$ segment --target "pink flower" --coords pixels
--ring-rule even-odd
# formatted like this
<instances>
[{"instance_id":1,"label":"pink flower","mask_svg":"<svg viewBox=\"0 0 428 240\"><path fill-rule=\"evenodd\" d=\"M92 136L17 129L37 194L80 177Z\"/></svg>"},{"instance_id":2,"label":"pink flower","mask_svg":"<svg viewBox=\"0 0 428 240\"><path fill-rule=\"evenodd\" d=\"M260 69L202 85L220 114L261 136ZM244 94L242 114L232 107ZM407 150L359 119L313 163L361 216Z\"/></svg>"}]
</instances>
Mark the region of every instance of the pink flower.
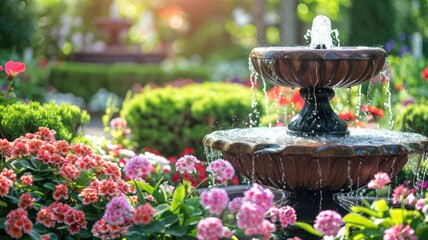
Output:
<instances>
[{"instance_id":1,"label":"pink flower","mask_svg":"<svg viewBox=\"0 0 428 240\"><path fill-rule=\"evenodd\" d=\"M201 198L201 204L205 207L209 208L210 213L213 214L220 215L222 211L226 208L229 200L227 193L224 189L213 188L209 190L202 192L200 196Z\"/></svg>"},{"instance_id":2,"label":"pink flower","mask_svg":"<svg viewBox=\"0 0 428 240\"><path fill-rule=\"evenodd\" d=\"M147 176L150 172L150 170L152 166L151 162L146 158L142 156L136 156L134 157L133 157L128 161L123 169L125 173L125 176L131 179L135 179Z\"/></svg>"},{"instance_id":3,"label":"pink flower","mask_svg":"<svg viewBox=\"0 0 428 240\"><path fill-rule=\"evenodd\" d=\"M194 172L196 172L195 164L199 163L200 161L195 157L191 155L184 155L184 156L178 159L176 163L176 170L182 174L186 172L190 174Z\"/></svg>"},{"instance_id":4,"label":"pink flower","mask_svg":"<svg viewBox=\"0 0 428 240\"><path fill-rule=\"evenodd\" d=\"M62 184L57 184L56 187L55 191L53 193L53 198L58 201L62 198L66 200L67 200L69 196L68 194L68 190L67 186L66 186Z\"/></svg>"},{"instance_id":5,"label":"pink flower","mask_svg":"<svg viewBox=\"0 0 428 240\"><path fill-rule=\"evenodd\" d=\"M250 228L254 228L263 223L265 212L262 207L252 202L248 201L244 201L238 211L237 218L237 224L238 228L243 229Z\"/></svg>"},{"instance_id":6,"label":"pink flower","mask_svg":"<svg viewBox=\"0 0 428 240\"><path fill-rule=\"evenodd\" d=\"M134 214L132 219L134 224L147 224L151 222L153 214L155 213L155 211L152 206L148 203L145 204L138 207L133 210Z\"/></svg>"},{"instance_id":7,"label":"pink flower","mask_svg":"<svg viewBox=\"0 0 428 240\"><path fill-rule=\"evenodd\" d=\"M33 208L33 203L35 199L28 193L24 193L19 199L18 207L25 209L29 208L29 209Z\"/></svg>"},{"instance_id":8,"label":"pink flower","mask_svg":"<svg viewBox=\"0 0 428 240\"><path fill-rule=\"evenodd\" d=\"M255 183L252 188L244 192L245 199L250 201L261 207L264 212L266 212L271 208L273 201L274 196L271 190L267 189L265 189L260 185Z\"/></svg>"},{"instance_id":9,"label":"pink flower","mask_svg":"<svg viewBox=\"0 0 428 240\"><path fill-rule=\"evenodd\" d=\"M115 197L106 205L105 212L103 217L108 224L113 225L117 225L124 224L126 219L130 218L132 209L132 207L124 196L118 196L120 197Z\"/></svg>"},{"instance_id":10,"label":"pink flower","mask_svg":"<svg viewBox=\"0 0 428 240\"><path fill-rule=\"evenodd\" d=\"M391 181L388 174L383 172L379 172L374 175L374 179L371 180L368 185L368 188L375 189L379 189L384 187L390 183L391 183Z\"/></svg>"},{"instance_id":11,"label":"pink flower","mask_svg":"<svg viewBox=\"0 0 428 240\"><path fill-rule=\"evenodd\" d=\"M398 186L393 190L392 196L393 198L393 204L401 203L401 202L405 200L407 196L411 193L409 189L402 184Z\"/></svg>"},{"instance_id":12,"label":"pink flower","mask_svg":"<svg viewBox=\"0 0 428 240\"><path fill-rule=\"evenodd\" d=\"M17 76L16 75L25 71L25 64L21 62L15 62L11 60L5 64L5 71L7 75L13 78Z\"/></svg>"},{"instance_id":13,"label":"pink flower","mask_svg":"<svg viewBox=\"0 0 428 240\"><path fill-rule=\"evenodd\" d=\"M32 230L33 225L31 221L28 217L28 212L21 208L18 208L18 209L10 211L7 215L6 217L6 221L4 222L6 233L10 235L10 236L14 238L18 238L22 237L24 232L29 234Z\"/></svg>"},{"instance_id":14,"label":"pink flower","mask_svg":"<svg viewBox=\"0 0 428 240\"><path fill-rule=\"evenodd\" d=\"M115 129L125 129L127 127L127 123L126 120L120 117L119 117L112 119L110 122L110 126Z\"/></svg>"},{"instance_id":15,"label":"pink flower","mask_svg":"<svg viewBox=\"0 0 428 240\"><path fill-rule=\"evenodd\" d=\"M197 239L202 240L207 240L205 239L214 240L218 240L222 238L229 238L232 236L232 232L226 227L224 227L222 222L220 219L213 217L209 217L204 219L203 219L198 223L197 228Z\"/></svg>"},{"instance_id":16,"label":"pink flower","mask_svg":"<svg viewBox=\"0 0 428 240\"><path fill-rule=\"evenodd\" d=\"M125 225L111 225L106 222L102 217L101 219L96 222L95 223L91 231L94 235L94 236L98 237L103 240L108 240L113 239L122 238L124 234L128 231L129 226Z\"/></svg>"},{"instance_id":17,"label":"pink flower","mask_svg":"<svg viewBox=\"0 0 428 240\"><path fill-rule=\"evenodd\" d=\"M428 199L426 198L422 198L418 200L417 201L415 205L415 207L417 210L421 210L425 208L424 207L428 201Z\"/></svg>"},{"instance_id":18,"label":"pink flower","mask_svg":"<svg viewBox=\"0 0 428 240\"><path fill-rule=\"evenodd\" d=\"M6 196L9 192L10 187L13 185L13 181L10 179L2 175L0 175L0 196Z\"/></svg>"},{"instance_id":19,"label":"pink flower","mask_svg":"<svg viewBox=\"0 0 428 240\"><path fill-rule=\"evenodd\" d=\"M228 204L228 208L231 212L232 214L237 212L241 206L243 202L243 198L239 197L234 198L232 201L231 200Z\"/></svg>"},{"instance_id":20,"label":"pink flower","mask_svg":"<svg viewBox=\"0 0 428 240\"><path fill-rule=\"evenodd\" d=\"M279 220L281 224L282 227L286 227L295 223L297 219L295 210L292 207L288 206L284 206L279 209Z\"/></svg>"},{"instance_id":21,"label":"pink flower","mask_svg":"<svg viewBox=\"0 0 428 240\"><path fill-rule=\"evenodd\" d=\"M314 228L319 232L320 232L324 235L329 236L336 236L340 229L343 222L342 223L342 218L338 212L330 210L325 210L320 212L317 216L315 220Z\"/></svg>"},{"instance_id":22,"label":"pink flower","mask_svg":"<svg viewBox=\"0 0 428 240\"><path fill-rule=\"evenodd\" d=\"M403 226L401 223L400 225L391 227L391 228L385 230L383 240L415 240L417 239L416 236L412 235L414 234L414 230L408 224L407 226L403 228Z\"/></svg>"},{"instance_id":23,"label":"pink flower","mask_svg":"<svg viewBox=\"0 0 428 240\"><path fill-rule=\"evenodd\" d=\"M82 190L78 196L81 197L82 197L82 202L84 205L88 205L97 201L98 197L98 193L97 189L91 187L87 187Z\"/></svg>"},{"instance_id":24,"label":"pink flower","mask_svg":"<svg viewBox=\"0 0 428 240\"><path fill-rule=\"evenodd\" d=\"M21 181L22 185L27 186L31 186L33 182L33 179L31 174L24 174L26 175L22 175L20 179L21 179Z\"/></svg>"},{"instance_id":25,"label":"pink flower","mask_svg":"<svg viewBox=\"0 0 428 240\"><path fill-rule=\"evenodd\" d=\"M254 235L261 235L265 240L269 240L270 238L270 233L274 231L275 229L275 225L269 221L267 220L263 220L262 224L255 226L257 227L252 228L248 228L245 230L245 234L249 236Z\"/></svg>"},{"instance_id":26,"label":"pink flower","mask_svg":"<svg viewBox=\"0 0 428 240\"><path fill-rule=\"evenodd\" d=\"M207 166L207 171L210 171L216 180L220 181L225 185L227 184L227 180L232 179L235 173L235 171L232 165L227 161L222 159L218 159L210 163L208 167Z\"/></svg>"}]
</instances>

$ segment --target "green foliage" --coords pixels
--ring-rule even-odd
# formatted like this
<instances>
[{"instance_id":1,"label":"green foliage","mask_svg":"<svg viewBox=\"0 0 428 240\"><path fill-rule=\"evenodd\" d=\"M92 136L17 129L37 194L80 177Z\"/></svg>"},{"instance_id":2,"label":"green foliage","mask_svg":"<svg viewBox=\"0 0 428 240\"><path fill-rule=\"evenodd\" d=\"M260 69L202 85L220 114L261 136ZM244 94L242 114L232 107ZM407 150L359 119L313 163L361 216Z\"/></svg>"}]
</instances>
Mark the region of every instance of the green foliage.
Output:
<instances>
[{"instance_id":1,"label":"green foliage","mask_svg":"<svg viewBox=\"0 0 428 240\"><path fill-rule=\"evenodd\" d=\"M56 131L55 139L69 141L78 136L78 132L80 127L88 122L90 118L88 114L75 106L66 104L57 105L53 102L41 105L39 102L31 102L27 104L18 103L7 105L0 105L0 136L4 139L12 140L24 135L29 132L36 132L40 126L47 127Z\"/></svg>"},{"instance_id":2,"label":"green foliage","mask_svg":"<svg viewBox=\"0 0 428 240\"><path fill-rule=\"evenodd\" d=\"M421 73L426 66L428 66L428 59L424 58L420 59L416 59L410 55L406 55L401 57L388 56L388 60L391 71L391 80L393 84L392 89L391 89L401 105L401 101L408 99L410 96L415 98L417 102L418 100L428 99L427 81L421 77Z\"/></svg>"},{"instance_id":3,"label":"green foliage","mask_svg":"<svg viewBox=\"0 0 428 240\"><path fill-rule=\"evenodd\" d=\"M409 105L405 108L397 115L396 120L396 124L395 126L397 130L410 132L414 132L422 134L428 137L428 102L423 104L415 104Z\"/></svg>"},{"instance_id":4,"label":"green foliage","mask_svg":"<svg viewBox=\"0 0 428 240\"><path fill-rule=\"evenodd\" d=\"M52 66L50 75L48 79L48 83L56 88L60 92L70 92L78 96L83 97L86 101L101 88L106 88L108 91L113 92L121 96L125 96L126 92L137 83L144 86L149 83L162 84L180 78L184 78L199 79L203 80L207 79L209 75L208 70L202 67L189 69L166 69L159 65L114 64L109 65L73 63L69 62L65 62L57 65Z\"/></svg>"},{"instance_id":5,"label":"green foliage","mask_svg":"<svg viewBox=\"0 0 428 240\"><path fill-rule=\"evenodd\" d=\"M251 106L252 96L250 88L236 84L216 83L205 83L201 84L193 84L180 88L167 87L163 88L153 89L145 88L143 92L124 102L121 116L126 119L128 126L132 131L133 140L138 143L140 149L146 147L156 149L166 156L172 156L186 147L191 146L196 147L197 154L201 156L203 147L201 143L204 135L218 129L228 129L234 127L241 127L248 126L249 115L254 111ZM259 102L256 110L262 114L262 104ZM257 90L254 94L260 94Z\"/></svg>"},{"instance_id":6,"label":"green foliage","mask_svg":"<svg viewBox=\"0 0 428 240\"><path fill-rule=\"evenodd\" d=\"M15 51L21 54L25 47L30 46L31 41L34 30L34 10L32 6L31 7L32 0L2 0L0 4L0 45L2 50Z\"/></svg>"},{"instance_id":7,"label":"green foliage","mask_svg":"<svg viewBox=\"0 0 428 240\"><path fill-rule=\"evenodd\" d=\"M354 45L375 46L382 45L388 41L386 40L392 39L396 35L395 26L395 17L396 11L393 5L393 0L378 1L366 0L352 0L351 17L351 27L349 41L350 45Z\"/></svg>"}]
</instances>

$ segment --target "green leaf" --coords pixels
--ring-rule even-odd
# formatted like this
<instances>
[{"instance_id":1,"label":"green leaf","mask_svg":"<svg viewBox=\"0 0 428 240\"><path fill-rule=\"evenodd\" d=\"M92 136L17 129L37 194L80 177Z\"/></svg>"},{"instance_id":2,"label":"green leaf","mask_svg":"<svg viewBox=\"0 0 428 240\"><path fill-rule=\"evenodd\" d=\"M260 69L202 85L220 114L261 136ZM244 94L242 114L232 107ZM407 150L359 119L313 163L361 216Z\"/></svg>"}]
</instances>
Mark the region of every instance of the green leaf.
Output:
<instances>
[{"instance_id":1,"label":"green leaf","mask_svg":"<svg viewBox=\"0 0 428 240\"><path fill-rule=\"evenodd\" d=\"M347 224L351 224L353 225L362 228L360 227L366 228L364 227L371 228L378 228L378 226L369 219L360 215L356 213L350 213L344 216L343 221Z\"/></svg>"},{"instance_id":2,"label":"green leaf","mask_svg":"<svg viewBox=\"0 0 428 240\"><path fill-rule=\"evenodd\" d=\"M79 186L89 186L91 184L91 180L88 172L84 171L80 171L80 173L76 179L76 184Z\"/></svg>"},{"instance_id":3,"label":"green leaf","mask_svg":"<svg viewBox=\"0 0 428 240\"><path fill-rule=\"evenodd\" d=\"M4 217L0 218L0 229L4 229L5 227L5 223L6 219L7 218Z\"/></svg>"},{"instance_id":4,"label":"green leaf","mask_svg":"<svg viewBox=\"0 0 428 240\"><path fill-rule=\"evenodd\" d=\"M169 210L170 209L170 205L165 203L163 204L161 204L157 206L154 208L155 212L153 216L154 217L155 217L162 214L163 213Z\"/></svg>"},{"instance_id":5,"label":"green leaf","mask_svg":"<svg viewBox=\"0 0 428 240\"><path fill-rule=\"evenodd\" d=\"M183 185L179 186L175 189L173 197L171 204L171 211L174 213L178 213L180 212L180 208L179 208L181 204L184 200L185 196L185 189Z\"/></svg>"},{"instance_id":6,"label":"green leaf","mask_svg":"<svg viewBox=\"0 0 428 240\"><path fill-rule=\"evenodd\" d=\"M40 171L42 168L42 162L38 159L34 157L31 157L30 161L37 171Z\"/></svg>"},{"instance_id":7,"label":"green leaf","mask_svg":"<svg viewBox=\"0 0 428 240\"><path fill-rule=\"evenodd\" d=\"M1 200L0 201L0 207L7 207L8 206L7 202L5 202Z\"/></svg>"},{"instance_id":8,"label":"green leaf","mask_svg":"<svg viewBox=\"0 0 428 240\"><path fill-rule=\"evenodd\" d=\"M87 230L83 229L79 232L78 236L85 239L86 238L90 238L94 235L92 233Z\"/></svg>"},{"instance_id":9,"label":"green leaf","mask_svg":"<svg viewBox=\"0 0 428 240\"><path fill-rule=\"evenodd\" d=\"M22 166L27 169L34 170L32 171L37 171L32 164L27 161L28 160L23 159L19 159L18 161L21 165Z\"/></svg>"},{"instance_id":10,"label":"green leaf","mask_svg":"<svg viewBox=\"0 0 428 240\"><path fill-rule=\"evenodd\" d=\"M419 239L428 239L428 226L425 225L425 226L418 227L415 234L418 238Z\"/></svg>"},{"instance_id":11,"label":"green leaf","mask_svg":"<svg viewBox=\"0 0 428 240\"><path fill-rule=\"evenodd\" d=\"M384 215L380 212L378 212L368 208L360 206L352 206L351 208L352 212L359 213L364 213L370 216L376 217L379 218L380 218Z\"/></svg>"},{"instance_id":12,"label":"green leaf","mask_svg":"<svg viewBox=\"0 0 428 240\"><path fill-rule=\"evenodd\" d=\"M155 233L163 231L165 228L165 226L163 222L159 221L160 222L150 222L150 223L146 225L142 224L136 226L138 230L138 231L148 233Z\"/></svg>"},{"instance_id":13,"label":"green leaf","mask_svg":"<svg viewBox=\"0 0 428 240\"><path fill-rule=\"evenodd\" d=\"M169 234L173 236L180 237L184 236L187 232L187 229L185 227L177 225L173 225L173 226L166 228L164 232L165 234Z\"/></svg>"},{"instance_id":14,"label":"green leaf","mask_svg":"<svg viewBox=\"0 0 428 240\"><path fill-rule=\"evenodd\" d=\"M315 230L312 225L308 224L309 223L299 222L295 222L293 225L298 227L304 230L313 235L320 237L322 236L322 234Z\"/></svg>"},{"instance_id":15,"label":"green leaf","mask_svg":"<svg viewBox=\"0 0 428 240\"><path fill-rule=\"evenodd\" d=\"M47 182L49 183L46 183L43 185L44 187L49 189L55 191L56 187L57 186L53 183L51 182Z\"/></svg>"},{"instance_id":16,"label":"green leaf","mask_svg":"<svg viewBox=\"0 0 428 240\"><path fill-rule=\"evenodd\" d=\"M165 224L165 227L168 227L176 223L180 218L178 215L174 214L163 218L161 221Z\"/></svg>"},{"instance_id":17,"label":"green leaf","mask_svg":"<svg viewBox=\"0 0 428 240\"><path fill-rule=\"evenodd\" d=\"M129 183L134 186L138 187L142 189L151 195L153 194L154 188L147 183L138 181L130 181Z\"/></svg>"},{"instance_id":18,"label":"green leaf","mask_svg":"<svg viewBox=\"0 0 428 240\"><path fill-rule=\"evenodd\" d=\"M372 208L379 213L380 213L384 214L383 213L388 211L389 209L388 203L387 203L385 199L381 199L381 200L374 201L372 204Z\"/></svg>"}]
</instances>

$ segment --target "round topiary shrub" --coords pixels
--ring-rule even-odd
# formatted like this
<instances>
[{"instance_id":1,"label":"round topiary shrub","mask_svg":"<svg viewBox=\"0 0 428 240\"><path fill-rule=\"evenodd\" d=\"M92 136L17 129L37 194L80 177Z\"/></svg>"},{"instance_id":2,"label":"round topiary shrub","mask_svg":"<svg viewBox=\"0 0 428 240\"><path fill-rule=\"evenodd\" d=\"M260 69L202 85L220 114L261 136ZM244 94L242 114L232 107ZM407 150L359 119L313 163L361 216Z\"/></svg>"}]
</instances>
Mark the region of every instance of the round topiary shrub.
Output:
<instances>
[{"instance_id":1,"label":"round topiary shrub","mask_svg":"<svg viewBox=\"0 0 428 240\"><path fill-rule=\"evenodd\" d=\"M71 141L79 136L79 131L80 127L89 122L90 118L88 113L73 105L67 104L63 104L57 105L54 101L43 105L37 102L31 102L29 103L16 103L8 105L0 105L0 138L11 141L28 133L36 132L42 126L56 131L55 138L58 140L62 140Z\"/></svg>"},{"instance_id":2,"label":"round topiary shrub","mask_svg":"<svg viewBox=\"0 0 428 240\"><path fill-rule=\"evenodd\" d=\"M396 124L395 126L397 130L409 132L414 132L422 134L428 137L428 106L427 102L422 104L414 104L406 106L396 117Z\"/></svg>"},{"instance_id":3,"label":"round topiary shrub","mask_svg":"<svg viewBox=\"0 0 428 240\"><path fill-rule=\"evenodd\" d=\"M215 130L242 127L247 127L251 117L253 124L258 124L254 112L263 113L263 106L259 90L253 90L240 84L222 83L203 83L201 84L192 84L179 88L169 87L153 89L147 88L141 93L124 102L121 115L127 122L132 131L132 139L139 144L138 149L146 147L155 149L168 156L176 155L186 147L195 148L197 155L202 157L203 151L202 140L205 135ZM251 105L252 99L259 99L254 110Z\"/></svg>"}]
</instances>

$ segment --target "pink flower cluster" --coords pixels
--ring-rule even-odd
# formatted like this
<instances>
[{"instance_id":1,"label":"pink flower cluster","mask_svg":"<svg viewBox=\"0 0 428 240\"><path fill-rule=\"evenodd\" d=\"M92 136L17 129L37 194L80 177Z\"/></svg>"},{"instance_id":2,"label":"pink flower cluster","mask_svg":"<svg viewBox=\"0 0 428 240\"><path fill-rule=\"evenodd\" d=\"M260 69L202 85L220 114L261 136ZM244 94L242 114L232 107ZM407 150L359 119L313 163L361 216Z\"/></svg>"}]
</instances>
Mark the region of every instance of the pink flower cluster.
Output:
<instances>
[{"instance_id":1,"label":"pink flower cluster","mask_svg":"<svg viewBox=\"0 0 428 240\"><path fill-rule=\"evenodd\" d=\"M68 187L63 184L59 184L55 186L57 187L53 193L53 199L57 201L59 201L62 197L65 201L66 200L69 198L68 191Z\"/></svg>"},{"instance_id":2,"label":"pink flower cluster","mask_svg":"<svg viewBox=\"0 0 428 240\"><path fill-rule=\"evenodd\" d=\"M368 184L368 188L375 189L379 189L384 187L390 183L392 183L391 182L390 178L388 174L383 172L379 172L374 175L374 179L371 180Z\"/></svg>"},{"instance_id":3,"label":"pink flower cluster","mask_svg":"<svg viewBox=\"0 0 428 240\"><path fill-rule=\"evenodd\" d=\"M200 194L201 199L201 203L204 207L208 208L211 214L220 215L223 210L227 207L229 199L226 190L217 188L212 188L212 189L205 191Z\"/></svg>"},{"instance_id":4,"label":"pink flower cluster","mask_svg":"<svg viewBox=\"0 0 428 240\"><path fill-rule=\"evenodd\" d=\"M118 196L120 197L115 197L106 205L105 212L103 217L106 223L110 225L119 225L123 224L127 221L129 221L131 217L132 207L124 196Z\"/></svg>"},{"instance_id":5,"label":"pink flower cluster","mask_svg":"<svg viewBox=\"0 0 428 240\"><path fill-rule=\"evenodd\" d=\"M147 224L151 222L153 215L155 212L154 208L148 203L141 205L133 210L133 215L132 220L134 224Z\"/></svg>"},{"instance_id":6,"label":"pink flower cluster","mask_svg":"<svg viewBox=\"0 0 428 240\"><path fill-rule=\"evenodd\" d=\"M6 221L4 223L6 232L12 237L15 238L19 238L23 236L24 232L29 234L32 230L33 225L31 221L28 217L28 212L21 208L18 208L18 209L10 211L7 215L6 217Z\"/></svg>"},{"instance_id":7,"label":"pink flower cluster","mask_svg":"<svg viewBox=\"0 0 428 240\"><path fill-rule=\"evenodd\" d=\"M296 213L294 209L292 207L288 206L284 206L280 208L274 207L271 208L268 213L271 217L271 221L273 222L277 222L279 219L279 223L280 221L282 227L286 227L295 223L297 219Z\"/></svg>"},{"instance_id":8,"label":"pink flower cluster","mask_svg":"<svg viewBox=\"0 0 428 240\"><path fill-rule=\"evenodd\" d=\"M255 234L263 236L264 239L269 239L269 235L275 229L275 225L269 221L265 219L265 215L272 206L274 195L269 189L264 189L260 184L254 184L252 188L244 192L244 197L241 205L238 210L237 215L237 224L238 228L245 230L245 234L250 236Z\"/></svg>"},{"instance_id":9,"label":"pink flower cluster","mask_svg":"<svg viewBox=\"0 0 428 240\"><path fill-rule=\"evenodd\" d=\"M111 225L107 223L104 219L105 218L102 218L96 222L95 223L92 228L91 232L93 233L95 237L99 237L100 239L105 240L117 239L123 237L126 232L128 232L129 225Z\"/></svg>"},{"instance_id":10,"label":"pink flower cluster","mask_svg":"<svg viewBox=\"0 0 428 240\"><path fill-rule=\"evenodd\" d=\"M176 163L176 171L181 172L179 173L183 174L186 172L190 174L196 172L195 164L197 164L201 162L195 157L191 155L184 155L184 156L178 159Z\"/></svg>"},{"instance_id":11,"label":"pink flower cluster","mask_svg":"<svg viewBox=\"0 0 428 240\"><path fill-rule=\"evenodd\" d=\"M35 199L29 193L25 193L21 195L19 199L19 203L18 204L19 208L26 209L28 208L29 209L33 208L33 203Z\"/></svg>"},{"instance_id":12,"label":"pink flower cluster","mask_svg":"<svg viewBox=\"0 0 428 240\"><path fill-rule=\"evenodd\" d=\"M84 213L80 210L76 210L72 207L66 203L54 202L48 207L44 207L38 212L36 220L47 228L51 228L55 227L55 223L64 223L67 227L68 231L73 235L79 233L82 228L86 229L86 224L87 224Z\"/></svg>"},{"instance_id":13,"label":"pink flower cluster","mask_svg":"<svg viewBox=\"0 0 428 240\"><path fill-rule=\"evenodd\" d=\"M126 177L130 179L134 179L143 178L149 174L151 170L152 166L151 162L145 157L143 156L135 156L130 159L127 162L124 168L125 176Z\"/></svg>"},{"instance_id":14,"label":"pink flower cluster","mask_svg":"<svg viewBox=\"0 0 428 240\"><path fill-rule=\"evenodd\" d=\"M335 211L329 210L325 210L320 212L317 216L315 220L314 227L316 230L324 235L333 237L337 235L343 223L341 215Z\"/></svg>"},{"instance_id":15,"label":"pink flower cluster","mask_svg":"<svg viewBox=\"0 0 428 240\"><path fill-rule=\"evenodd\" d=\"M235 198L231 201L228 204L228 208L232 214L236 213L239 209L241 206L243 202L243 198L241 197L237 197Z\"/></svg>"},{"instance_id":16,"label":"pink flower cluster","mask_svg":"<svg viewBox=\"0 0 428 240\"><path fill-rule=\"evenodd\" d=\"M418 238L414 235L415 231L409 226L411 225L406 225L403 229L403 225L401 223L400 225L391 227L391 228L385 230L383 240L415 240Z\"/></svg>"},{"instance_id":17,"label":"pink flower cluster","mask_svg":"<svg viewBox=\"0 0 428 240\"><path fill-rule=\"evenodd\" d=\"M134 193L136 192L135 188L125 181L121 179L115 180L115 181L106 179L108 180L98 180L92 181L89 187L82 189L79 195L80 196L84 205L88 205L97 201L99 197L110 199L121 195L125 195L129 193Z\"/></svg>"},{"instance_id":18,"label":"pink flower cluster","mask_svg":"<svg viewBox=\"0 0 428 240\"><path fill-rule=\"evenodd\" d=\"M230 238L233 234L230 230L229 228L223 226L223 224L221 220L217 218L213 217L209 217L204 219L200 220L197 226L198 231L197 232L197 239L202 240L207 240L205 239L214 240L218 240L222 238Z\"/></svg>"},{"instance_id":19,"label":"pink flower cluster","mask_svg":"<svg viewBox=\"0 0 428 240\"><path fill-rule=\"evenodd\" d=\"M219 181L224 185L227 185L227 181L233 178L235 171L233 167L228 161L222 159L218 159L212 162L211 162L207 168L207 171L211 172L215 179Z\"/></svg>"}]
</instances>

